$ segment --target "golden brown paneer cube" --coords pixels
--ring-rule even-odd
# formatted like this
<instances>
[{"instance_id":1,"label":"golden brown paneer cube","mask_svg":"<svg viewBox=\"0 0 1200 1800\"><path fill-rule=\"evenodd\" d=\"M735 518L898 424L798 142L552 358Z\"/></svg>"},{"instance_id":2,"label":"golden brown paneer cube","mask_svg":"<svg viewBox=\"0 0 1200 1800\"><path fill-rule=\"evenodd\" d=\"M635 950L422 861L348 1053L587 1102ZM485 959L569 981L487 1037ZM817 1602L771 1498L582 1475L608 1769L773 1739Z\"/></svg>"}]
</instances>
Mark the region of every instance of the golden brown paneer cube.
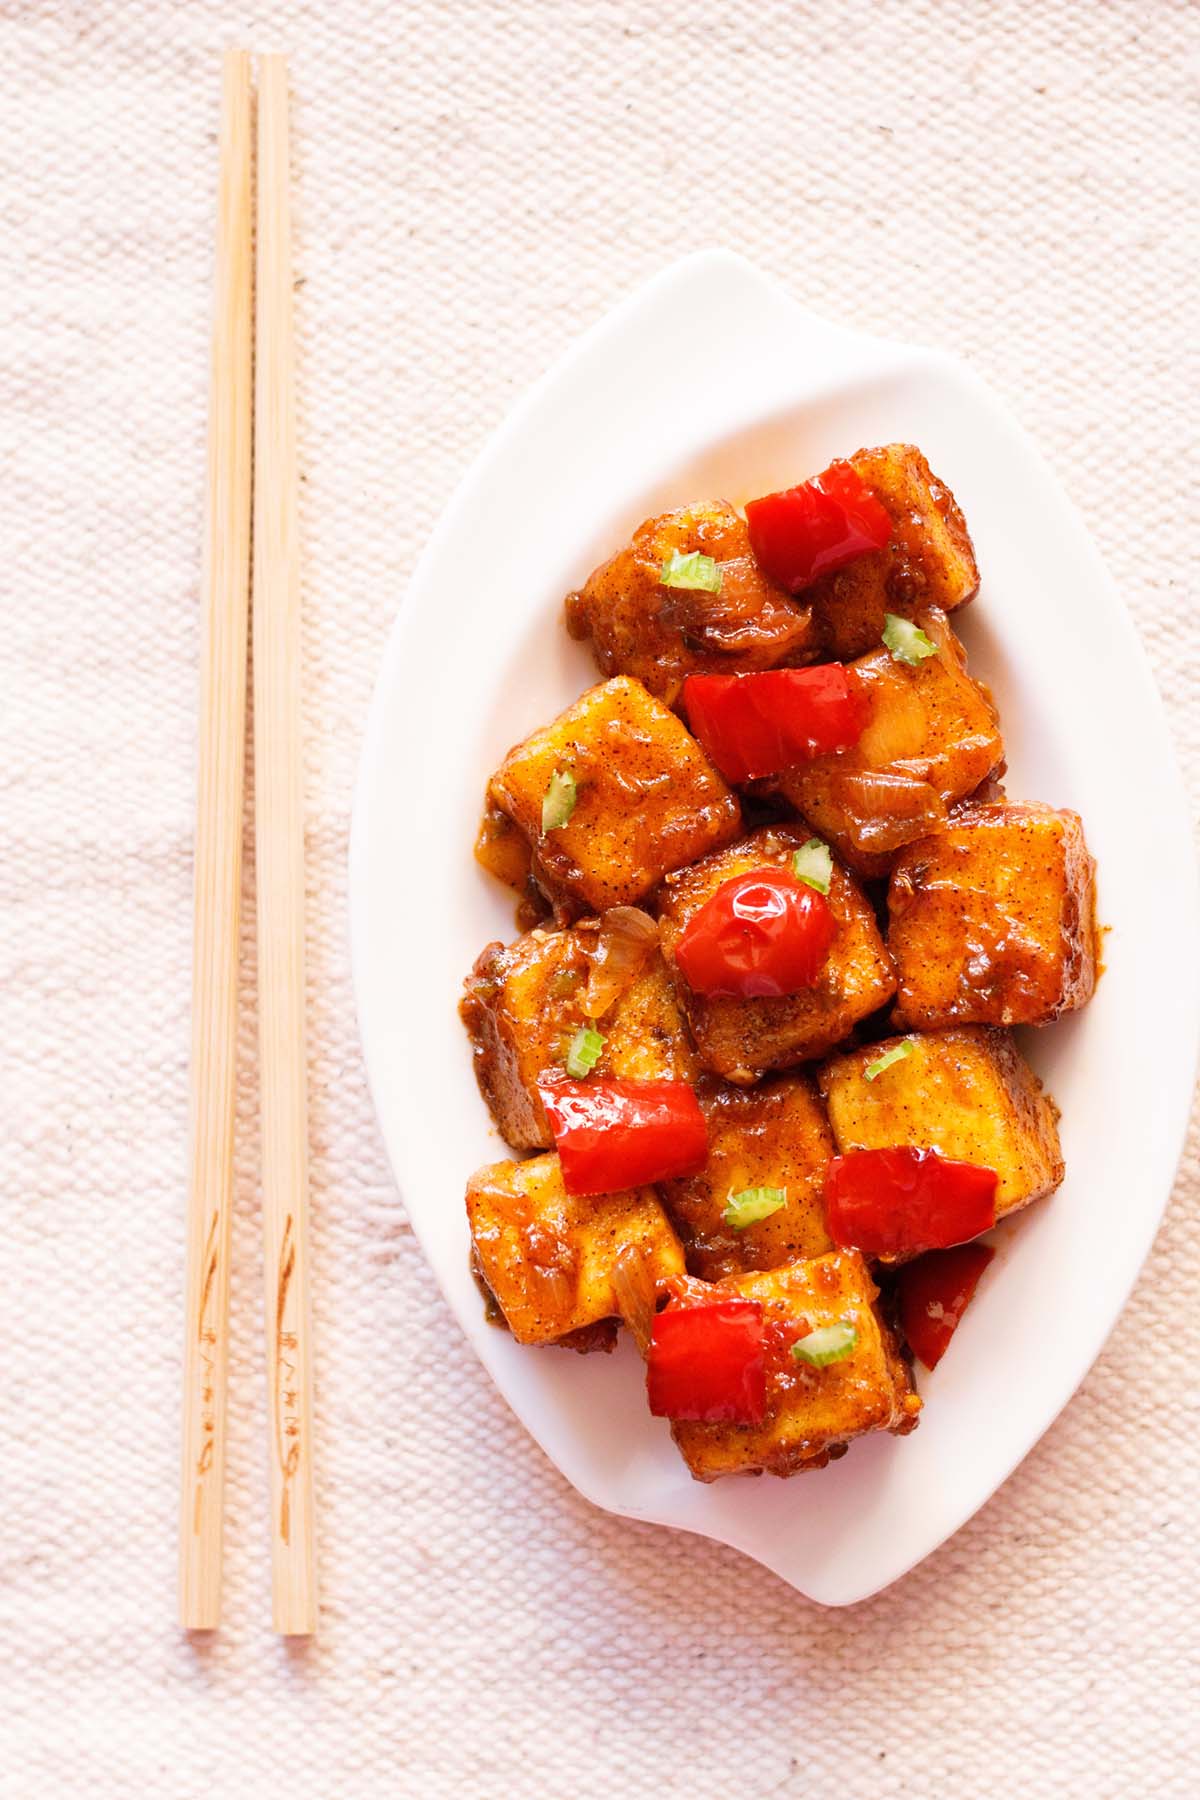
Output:
<instances>
[{"instance_id":1,"label":"golden brown paneer cube","mask_svg":"<svg viewBox=\"0 0 1200 1800\"><path fill-rule=\"evenodd\" d=\"M877 1429L903 1435L915 1427L921 1406L895 1338L876 1305L877 1290L863 1257L851 1250L728 1279L715 1288L716 1295L732 1292L762 1304L766 1339L766 1414L758 1425L676 1421L671 1432L694 1478L708 1482L726 1474L763 1471L785 1477L823 1466L852 1439ZM824 1367L813 1367L794 1358L791 1347L809 1332L846 1323L858 1334L849 1355Z\"/></svg>"},{"instance_id":2,"label":"golden brown paneer cube","mask_svg":"<svg viewBox=\"0 0 1200 1800\"><path fill-rule=\"evenodd\" d=\"M572 637L590 639L597 664L606 675L632 675L670 705L675 705L687 674L748 672L812 660L811 614L803 600L795 600L767 579L752 556L745 521L727 502L696 504L646 521L622 550L592 573L582 589L567 596L566 619ZM716 562L720 578L720 591L665 585L662 578L671 556L698 552Z\"/></svg>"},{"instance_id":3,"label":"golden brown paneer cube","mask_svg":"<svg viewBox=\"0 0 1200 1800\"><path fill-rule=\"evenodd\" d=\"M899 1026L934 1028L955 1023L1002 1025L1046 1023L1086 1003L1094 990L1096 971L1094 869L1078 814L1039 805L1004 803L966 806L956 811L945 828L902 849L893 868L888 897L888 944L897 965L899 983L894 1018Z\"/></svg>"},{"instance_id":4,"label":"golden brown paneer cube","mask_svg":"<svg viewBox=\"0 0 1200 1800\"><path fill-rule=\"evenodd\" d=\"M531 874L531 852L528 839L510 817L489 801L486 806L474 847L475 859L494 877L518 892L526 892Z\"/></svg>"},{"instance_id":5,"label":"golden brown paneer cube","mask_svg":"<svg viewBox=\"0 0 1200 1800\"><path fill-rule=\"evenodd\" d=\"M621 904L635 904L652 890L668 871L685 865L736 836L741 824L739 802L680 720L636 680L619 676L585 692L573 705L510 752L489 784L488 800L515 821L531 845L533 876L552 902L561 921ZM575 797L563 824L543 830L543 806L555 777L570 776Z\"/></svg>"},{"instance_id":6,"label":"golden brown paneer cube","mask_svg":"<svg viewBox=\"0 0 1200 1800\"><path fill-rule=\"evenodd\" d=\"M777 786L854 870L867 877L886 877L897 849L937 828L945 819L948 805L973 793L1003 763L1004 749L996 709L987 690L969 676L962 648L940 609L930 609L916 615L919 625L939 650L913 667L896 659L882 646L851 664L869 697L872 715L857 745L796 767L779 778Z\"/></svg>"},{"instance_id":7,"label":"golden brown paneer cube","mask_svg":"<svg viewBox=\"0 0 1200 1800\"><path fill-rule=\"evenodd\" d=\"M824 1108L811 1079L804 1075L783 1076L748 1088L709 1083L698 1094L708 1127L708 1161L700 1174L659 1183L660 1194L684 1244L689 1272L708 1281L755 1269L768 1269L818 1256L834 1248L825 1221L823 1194L826 1169L835 1151ZM784 1195L784 1204L767 1216L739 1227L724 1217L731 1196L766 1187Z\"/></svg>"},{"instance_id":8,"label":"golden brown paneer cube","mask_svg":"<svg viewBox=\"0 0 1200 1800\"><path fill-rule=\"evenodd\" d=\"M889 544L818 580L801 597L812 605L814 632L824 658L851 661L879 645L887 612L910 618L931 604L948 613L973 598L979 586L979 573L967 525L951 491L932 473L924 456L912 445L896 444L859 451L848 461L881 502L891 519L892 535Z\"/></svg>"},{"instance_id":9,"label":"golden brown paneer cube","mask_svg":"<svg viewBox=\"0 0 1200 1800\"><path fill-rule=\"evenodd\" d=\"M472 1239L481 1273L517 1342L534 1345L552 1343L619 1313L611 1280L621 1252L639 1253L658 1294L685 1270L682 1249L651 1187L581 1198L566 1193L557 1155L546 1155L523 1161L502 1161L478 1169L467 1184L466 1204Z\"/></svg>"},{"instance_id":10,"label":"golden brown paneer cube","mask_svg":"<svg viewBox=\"0 0 1200 1800\"><path fill-rule=\"evenodd\" d=\"M575 1034L589 1025L604 1037L604 1047L594 1067L595 1074L641 1080L660 1079L696 1080L701 1069L691 1045L657 944L603 1012L590 1017L583 1008L599 1003L589 997L589 978L601 923L593 920L563 931L533 930L506 947L497 942L484 949L465 985L460 1012L473 1044L475 1073L483 1096L504 1139L516 1149L550 1148L555 1142L537 1090L537 1080L550 1069L561 1072Z\"/></svg>"},{"instance_id":11,"label":"golden brown paneer cube","mask_svg":"<svg viewBox=\"0 0 1200 1800\"><path fill-rule=\"evenodd\" d=\"M659 895L660 935L664 954L701 1060L711 1071L736 1084L748 1085L767 1071L786 1069L824 1054L845 1037L857 1022L887 1002L895 992L895 975L871 907L854 879L834 861L828 900L838 928L817 983L793 995L747 999L734 996L705 996L691 991L674 962L674 949L690 920L727 880L772 865L790 868L792 856L811 836L806 828L784 825L763 828L667 878Z\"/></svg>"},{"instance_id":12,"label":"golden brown paneer cube","mask_svg":"<svg viewBox=\"0 0 1200 1800\"><path fill-rule=\"evenodd\" d=\"M934 1149L944 1156L991 1169L997 1174L996 1213L1000 1218L1053 1191L1061 1183L1065 1169L1057 1129L1058 1109L1004 1030L972 1026L890 1039L832 1057L817 1073L838 1153L902 1146ZM910 1045L908 1053L869 1081L865 1069L901 1042Z\"/></svg>"}]
</instances>

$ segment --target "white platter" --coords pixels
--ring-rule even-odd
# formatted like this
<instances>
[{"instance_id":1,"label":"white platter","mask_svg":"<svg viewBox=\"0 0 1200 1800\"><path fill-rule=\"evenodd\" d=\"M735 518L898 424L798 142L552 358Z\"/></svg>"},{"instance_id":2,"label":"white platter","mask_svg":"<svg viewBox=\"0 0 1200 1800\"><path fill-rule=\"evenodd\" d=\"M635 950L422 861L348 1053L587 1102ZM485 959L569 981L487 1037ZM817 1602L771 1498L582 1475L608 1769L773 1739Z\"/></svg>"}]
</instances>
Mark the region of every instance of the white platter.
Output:
<instances>
[{"instance_id":1,"label":"white platter","mask_svg":"<svg viewBox=\"0 0 1200 1800\"><path fill-rule=\"evenodd\" d=\"M356 799L350 864L355 987L369 1077L396 1179L416 1233L465 1334L529 1433L582 1494L611 1511L708 1535L745 1551L822 1604L849 1604L890 1583L957 1530L1022 1459L1072 1394L1108 1335L1149 1247L1173 1180L1194 1080L1200 1000L1197 893L1187 810L1157 695L1131 621L1076 512L1022 430L968 369L945 355L870 339L810 315L738 257L712 252L673 266L585 336L513 412L462 482L421 560L390 641L370 714ZM1025 1036L1024 1049L1060 1103L1068 1177L1058 1193L997 1233L998 1255L941 1368L918 1381L927 1405L915 1435L866 1439L824 1472L786 1482L746 1477L695 1485L644 1402L641 1363L626 1343L611 1358L524 1349L487 1324L470 1273L462 1190L472 1168L504 1154L477 1092L456 1004L462 979L484 943L513 936L513 899L477 869L470 854L486 779L506 749L597 679L587 654L563 630L561 599L647 515L701 497L745 498L796 481L859 445L914 440L962 502L984 574L979 600L957 619L975 672L995 690L1009 751L1009 794L1078 809L1099 864L1107 968L1092 1006L1070 1022Z\"/></svg>"}]
</instances>

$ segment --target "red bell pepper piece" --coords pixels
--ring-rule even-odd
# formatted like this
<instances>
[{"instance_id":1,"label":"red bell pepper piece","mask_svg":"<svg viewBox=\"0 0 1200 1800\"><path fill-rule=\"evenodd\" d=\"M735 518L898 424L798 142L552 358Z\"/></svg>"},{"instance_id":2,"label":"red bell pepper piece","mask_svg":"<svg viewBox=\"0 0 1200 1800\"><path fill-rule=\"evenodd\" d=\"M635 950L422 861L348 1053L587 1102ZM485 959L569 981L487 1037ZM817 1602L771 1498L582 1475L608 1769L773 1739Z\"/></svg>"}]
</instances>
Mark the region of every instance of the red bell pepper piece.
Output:
<instances>
[{"instance_id":1,"label":"red bell pepper piece","mask_svg":"<svg viewBox=\"0 0 1200 1800\"><path fill-rule=\"evenodd\" d=\"M991 1247L977 1243L966 1243L947 1249L931 1251L902 1269L898 1283L899 1320L904 1335L915 1356L931 1371L941 1359L987 1265L995 1254Z\"/></svg>"},{"instance_id":2,"label":"red bell pepper piece","mask_svg":"<svg viewBox=\"0 0 1200 1800\"><path fill-rule=\"evenodd\" d=\"M870 716L870 702L855 673L837 662L804 668L735 675L692 675L684 683L683 697L689 725L720 772L732 783L772 775L803 761L851 746L859 740Z\"/></svg>"},{"instance_id":3,"label":"red bell pepper piece","mask_svg":"<svg viewBox=\"0 0 1200 1800\"><path fill-rule=\"evenodd\" d=\"M758 564L772 580L795 594L822 576L889 542L892 525L886 509L849 463L836 462L810 481L747 503L745 511L751 545Z\"/></svg>"},{"instance_id":4,"label":"red bell pepper piece","mask_svg":"<svg viewBox=\"0 0 1200 1800\"><path fill-rule=\"evenodd\" d=\"M538 1082L538 1091L550 1121L567 1192L583 1195L607 1193L700 1171L707 1158L707 1126L691 1086L671 1080L641 1081L614 1078L579 1081L550 1078Z\"/></svg>"},{"instance_id":5,"label":"red bell pepper piece","mask_svg":"<svg viewBox=\"0 0 1200 1800\"><path fill-rule=\"evenodd\" d=\"M947 1159L935 1150L905 1146L855 1151L831 1159L826 1175L825 1198L828 1226L836 1243L874 1256L894 1258L959 1244L991 1228L995 1222L996 1172L978 1165Z\"/></svg>"},{"instance_id":6,"label":"red bell pepper piece","mask_svg":"<svg viewBox=\"0 0 1200 1800\"><path fill-rule=\"evenodd\" d=\"M764 1417L766 1397L763 1314L760 1302L735 1297L704 1304L671 1304L655 1318L647 1362L647 1389L651 1414L673 1419L758 1424Z\"/></svg>"},{"instance_id":7,"label":"red bell pepper piece","mask_svg":"<svg viewBox=\"0 0 1200 1800\"><path fill-rule=\"evenodd\" d=\"M784 868L768 866L734 877L722 885L688 922L673 951L677 965L692 991L708 996L775 997L796 993L813 984L822 969L838 926L827 899Z\"/></svg>"}]
</instances>

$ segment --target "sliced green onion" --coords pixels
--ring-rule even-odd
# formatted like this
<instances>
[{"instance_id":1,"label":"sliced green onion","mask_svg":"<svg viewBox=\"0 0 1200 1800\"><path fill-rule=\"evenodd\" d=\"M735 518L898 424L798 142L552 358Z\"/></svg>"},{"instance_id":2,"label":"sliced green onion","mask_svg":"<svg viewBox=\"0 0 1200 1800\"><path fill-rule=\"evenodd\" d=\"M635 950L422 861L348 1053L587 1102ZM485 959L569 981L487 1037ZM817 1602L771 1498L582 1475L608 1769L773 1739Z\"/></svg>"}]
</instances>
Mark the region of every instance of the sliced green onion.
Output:
<instances>
[{"instance_id":1,"label":"sliced green onion","mask_svg":"<svg viewBox=\"0 0 1200 1800\"><path fill-rule=\"evenodd\" d=\"M852 1353L858 1341L858 1333L855 1326L844 1320L834 1324L816 1329L792 1345L792 1358L818 1368L822 1368L839 1361Z\"/></svg>"},{"instance_id":2,"label":"sliced green onion","mask_svg":"<svg viewBox=\"0 0 1200 1800\"><path fill-rule=\"evenodd\" d=\"M787 1189L763 1186L730 1194L723 1212L724 1222L736 1230L741 1230L772 1215L787 1203Z\"/></svg>"},{"instance_id":3,"label":"sliced green onion","mask_svg":"<svg viewBox=\"0 0 1200 1800\"><path fill-rule=\"evenodd\" d=\"M672 588L701 590L716 593L722 589L722 570L713 558L696 551L685 553L674 551L663 561L659 584Z\"/></svg>"},{"instance_id":4,"label":"sliced green onion","mask_svg":"<svg viewBox=\"0 0 1200 1800\"><path fill-rule=\"evenodd\" d=\"M938 647L923 631L911 621L895 614L885 613L885 626L882 636L882 642L895 660L910 666L915 666L928 658L938 654Z\"/></svg>"},{"instance_id":5,"label":"sliced green onion","mask_svg":"<svg viewBox=\"0 0 1200 1800\"><path fill-rule=\"evenodd\" d=\"M590 1027L582 1027L571 1040L565 1060L565 1064L568 1074L576 1078L581 1078L591 1073L603 1050L605 1042L604 1036Z\"/></svg>"},{"instance_id":6,"label":"sliced green onion","mask_svg":"<svg viewBox=\"0 0 1200 1800\"><path fill-rule=\"evenodd\" d=\"M812 837L792 857L793 871L798 879L823 895L829 894L833 864L832 855L828 845L818 838Z\"/></svg>"},{"instance_id":7,"label":"sliced green onion","mask_svg":"<svg viewBox=\"0 0 1200 1800\"><path fill-rule=\"evenodd\" d=\"M912 1055L915 1047L911 1039L905 1039L890 1048L864 1068L864 1078L871 1083L890 1067Z\"/></svg>"},{"instance_id":8,"label":"sliced green onion","mask_svg":"<svg viewBox=\"0 0 1200 1800\"><path fill-rule=\"evenodd\" d=\"M572 815L577 801L577 786L574 774L570 769L562 770L556 769L547 787L542 806L541 824L543 833L566 826Z\"/></svg>"}]
</instances>

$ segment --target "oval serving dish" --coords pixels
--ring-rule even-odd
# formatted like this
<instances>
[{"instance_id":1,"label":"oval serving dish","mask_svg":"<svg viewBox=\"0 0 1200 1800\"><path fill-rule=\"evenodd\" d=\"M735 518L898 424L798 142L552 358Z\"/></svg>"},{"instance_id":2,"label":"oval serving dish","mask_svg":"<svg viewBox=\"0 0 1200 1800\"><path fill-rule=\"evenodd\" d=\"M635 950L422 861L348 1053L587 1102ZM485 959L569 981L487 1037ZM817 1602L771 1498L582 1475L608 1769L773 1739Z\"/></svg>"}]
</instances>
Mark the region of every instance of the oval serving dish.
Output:
<instances>
[{"instance_id":1,"label":"oval serving dish","mask_svg":"<svg viewBox=\"0 0 1200 1800\"><path fill-rule=\"evenodd\" d=\"M371 709L355 801L351 856L351 911L355 988L368 1072L391 1163L412 1224L462 1329L523 1424L576 1489L607 1510L704 1534L744 1550L816 1601L841 1606L880 1590L933 1550L981 1505L1046 1430L1095 1359L1134 1282L1169 1194L1190 1107L1200 1026L1200 920L1188 812L1156 690L1131 621L1081 521L1038 452L998 401L955 359L863 336L812 316L736 256L711 252L677 263L588 333L515 409L465 477L424 553L393 631ZM470 854L486 780L507 749L599 678L587 653L562 626L562 599L646 517L699 498L745 499L801 479L858 444L915 441L950 482L968 518L983 577L978 599L955 619L976 676L992 686L1006 727L1008 794L1081 812L1098 865L1106 970L1089 1008L1048 1030L1020 1032L1020 1045L1059 1103L1067 1176L1059 1192L995 1232L996 1262L939 1369L917 1376L926 1407L911 1438L870 1437L817 1477L693 1483L643 1398L643 1364L627 1341L613 1355L583 1358L521 1347L487 1322L469 1267L463 1189L470 1169L503 1153L478 1094L455 1001L480 945L515 935L512 896L477 868Z\"/></svg>"}]
</instances>

